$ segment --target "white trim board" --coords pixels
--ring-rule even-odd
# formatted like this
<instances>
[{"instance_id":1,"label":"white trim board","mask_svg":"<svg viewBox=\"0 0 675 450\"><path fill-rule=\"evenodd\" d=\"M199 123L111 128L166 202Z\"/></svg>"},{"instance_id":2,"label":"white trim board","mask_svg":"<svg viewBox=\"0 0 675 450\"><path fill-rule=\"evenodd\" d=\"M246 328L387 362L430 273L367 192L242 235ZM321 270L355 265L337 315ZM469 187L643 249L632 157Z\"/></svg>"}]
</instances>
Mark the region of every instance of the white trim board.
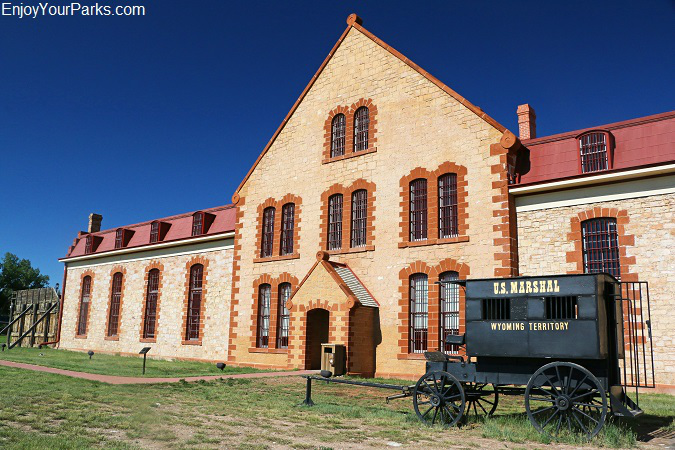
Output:
<instances>
[{"instance_id":1,"label":"white trim board","mask_svg":"<svg viewBox=\"0 0 675 450\"><path fill-rule=\"evenodd\" d=\"M205 241L181 246L180 248L172 247L157 248L134 252L134 255L124 254L108 255L106 256L102 255L94 260L88 259L75 261L71 260L64 261L66 268L85 268L103 265L128 263L130 262L180 256L217 251L222 250L233 249L234 245L234 238L230 238L217 241Z\"/></svg>"},{"instance_id":2,"label":"white trim board","mask_svg":"<svg viewBox=\"0 0 675 450\"><path fill-rule=\"evenodd\" d=\"M559 191L555 191L531 195L523 195L515 198L517 213L531 211L588 204L621 200L675 193L675 175L647 178L618 183L599 185Z\"/></svg>"}]
</instances>

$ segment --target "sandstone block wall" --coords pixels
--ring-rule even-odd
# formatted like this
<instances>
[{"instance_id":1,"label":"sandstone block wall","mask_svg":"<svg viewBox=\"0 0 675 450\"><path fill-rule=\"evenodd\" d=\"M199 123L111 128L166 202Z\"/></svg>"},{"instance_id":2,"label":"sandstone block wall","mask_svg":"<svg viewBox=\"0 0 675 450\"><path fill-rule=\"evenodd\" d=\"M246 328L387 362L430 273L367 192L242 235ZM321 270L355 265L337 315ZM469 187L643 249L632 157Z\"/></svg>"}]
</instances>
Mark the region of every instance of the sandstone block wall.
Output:
<instances>
[{"instance_id":1,"label":"sandstone block wall","mask_svg":"<svg viewBox=\"0 0 675 450\"><path fill-rule=\"evenodd\" d=\"M620 247L625 247L626 260L630 262L630 272L636 274L639 280L649 282L656 380L657 384L675 385L675 288L675 193L647 197L522 212L517 215L520 271L521 275L565 274L577 271L577 261L571 261L568 255L577 250L568 235L571 231L571 220L580 213L598 208L626 210L628 219L624 221L625 235L634 236L634 243L619 236Z\"/></svg>"}]
</instances>

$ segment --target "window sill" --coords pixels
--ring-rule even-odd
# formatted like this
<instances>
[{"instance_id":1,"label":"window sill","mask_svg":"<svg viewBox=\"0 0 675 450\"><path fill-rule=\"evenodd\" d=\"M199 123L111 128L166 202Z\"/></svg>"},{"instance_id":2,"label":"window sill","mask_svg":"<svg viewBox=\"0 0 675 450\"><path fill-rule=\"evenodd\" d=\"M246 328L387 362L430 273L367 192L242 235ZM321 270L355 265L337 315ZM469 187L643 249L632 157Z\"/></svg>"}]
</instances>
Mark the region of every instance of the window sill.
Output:
<instances>
[{"instance_id":1,"label":"window sill","mask_svg":"<svg viewBox=\"0 0 675 450\"><path fill-rule=\"evenodd\" d=\"M78 339L87 339L87 335L86 334L84 335L75 335L75 338Z\"/></svg>"},{"instance_id":2,"label":"window sill","mask_svg":"<svg viewBox=\"0 0 675 450\"><path fill-rule=\"evenodd\" d=\"M249 353L257 353L278 354L286 354L288 353L288 349L268 348L264 348L250 347L248 350Z\"/></svg>"},{"instance_id":3,"label":"window sill","mask_svg":"<svg viewBox=\"0 0 675 450\"><path fill-rule=\"evenodd\" d=\"M201 346L202 344L201 340L183 340L182 343L182 345L188 345Z\"/></svg>"},{"instance_id":4,"label":"window sill","mask_svg":"<svg viewBox=\"0 0 675 450\"><path fill-rule=\"evenodd\" d=\"M295 259L299 259L300 257L299 253L292 253L294 254L266 257L254 258L253 262L256 263L279 261Z\"/></svg>"},{"instance_id":5,"label":"window sill","mask_svg":"<svg viewBox=\"0 0 675 450\"><path fill-rule=\"evenodd\" d=\"M156 343L156 338L142 338L138 341L141 343Z\"/></svg>"},{"instance_id":6,"label":"window sill","mask_svg":"<svg viewBox=\"0 0 675 450\"><path fill-rule=\"evenodd\" d=\"M338 255L345 254L360 253L374 251L375 249L374 245L367 245L367 246L352 248L344 250L340 249L341 250L327 250L326 252L330 255Z\"/></svg>"},{"instance_id":7,"label":"window sill","mask_svg":"<svg viewBox=\"0 0 675 450\"><path fill-rule=\"evenodd\" d=\"M349 159L360 156L377 152L377 148L373 147L366 150L355 152L351 152L341 156L331 158L327 158L322 161L322 164L326 164L343 160Z\"/></svg>"},{"instance_id":8,"label":"window sill","mask_svg":"<svg viewBox=\"0 0 675 450\"><path fill-rule=\"evenodd\" d=\"M469 242L469 236L458 236L458 237L438 239L428 239L423 241L405 242L399 243L398 246L400 248L415 247L419 247L433 245L449 244L456 243L465 242Z\"/></svg>"},{"instance_id":9,"label":"window sill","mask_svg":"<svg viewBox=\"0 0 675 450\"><path fill-rule=\"evenodd\" d=\"M398 354L397 357L398 360L426 360L424 353L411 353L407 354Z\"/></svg>"},{"instance_id":10,"label":"window sill","mask_svg":"<svg viewBox=\"0 0 675 450\"><path fill-rule=\"evenodd\" d=\"M109 341L119 341L119 336L106 336L105 335L104 340Z\"/></svg>"}]
</instances>

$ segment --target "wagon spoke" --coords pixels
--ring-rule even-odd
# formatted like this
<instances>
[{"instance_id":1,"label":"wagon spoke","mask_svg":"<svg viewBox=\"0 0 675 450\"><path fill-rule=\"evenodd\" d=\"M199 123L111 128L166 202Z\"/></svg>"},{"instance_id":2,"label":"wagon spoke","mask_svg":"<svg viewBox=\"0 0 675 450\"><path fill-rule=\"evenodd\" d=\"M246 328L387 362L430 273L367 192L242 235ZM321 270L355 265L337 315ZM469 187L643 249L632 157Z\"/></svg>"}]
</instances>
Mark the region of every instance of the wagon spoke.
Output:
<instances>
[{"instance_id":1,"label":"wagon spoke","mask_svg":"<svg viewBox=\"0 0 675 450\"><path fill-rule=\"evenodd\" d=\"M588 377L589 376L585 374L583 379L578 383L574 389L569 395L571 397L575 394L578 388L585 382Z\"/></svg>"},{"instance_id":2,"label":"wagon spoke","mask_svg":"<svg viewBox=\"0 0 675 450\"><path fill-rule=\"evenodd\" d=\"M586 435L590 434L589 430L587 429L579 419L576 414L573 408L572 410L572 415L581 428L586 434Z\"/></svg>"},{"instance_id":3,"label":"wagon spoke","mask_svg":"<svg viewBox=\"0 0 675 450\"><path fill-rule=\"evenodd\" d=\"M551 387L555 396L559 396L560 395L557 389L550 379L546 374L542 372L542 374L546 379L548 383Z\"/></svg>"},{"instance_id":4,"label":"wagon spoke","mask_svg":"<svg viewBox=\"0 0 675 450\"><path fill-rule=\"evenodd\" d=\"M453 421L455 417L447 407L447 405L443 405L445 406L443 407L450 419L450 423L451 422Z\"/></svg>"},{"instance_id":5,"label":"wagon spoke","mask_svg":"<svg viewBox=\"0 0 675 450\"><path fill-rule=\"evenodd\" d=\"M578 409L576 406L573 406L573 409L577 411L583 415L597 424L600 422L591 416Z\"/></svg>"},{"instance_id":6,"label":"wagon spoke","mask_svg":"<svg viewBox=\"0 0 675 450\"><path fill-rule=\"evenodd\" d=\"M552 406L548 407L532 412L532 415L541 413L542 412L555 408L555 406Z\"/></svg>"},{"instance_id":7,"label":"wagon spoke","mask_svg":"<svg viewBox=\"0 0 675 450\"><path fill-rule=\"evenodd\" d=\"M541 401L550 402L552 403L556 401L554 399L539 397L535 397L529 396L530 400Z\"/></svg>"},{"instance_id":8,"label":"wagon spoke","mask_svg":"<svg viewBox=\"0 0 675 450\"><path fill-rule=\"evenodd\" d=\"M439 408L437 407L434 412L433 418L432 421L432 425L435 424L435 423L437 416Z\"/></svg>"},{"instance_id":9,"label":"wagon spoke","mask_svg":"<svg viewBox=\"0 0 675 450\"><path fill-rule=\"evenodd\" d=\"M432 409L434 408L433 405L429 407L422 415L422 417L425 417L431 410Z\"/></svg>"},{"instance_id":10,"label":"wagon spoke","mask_svg":"<svg viewBox=\"0 0 675 450\"><path fill-rule=\"evenodd\" d=\"M589 404L577 402L575 402L575 405L578 405L586 407L590 407L600 409L604 409L604 407L603 405Z\"/></svg>"},{"instance_id":11,"label":"wagon spoke","mask_svg":"<svg viewBox=\"0 0 675 450\"><path fill-rule=\"evenodd\" d=\"M551 415L541 426L542 429L544 429L548 423L560 412L556 409Z\"/></svg>"},{"instance_id":12,"label":"wagon spoke","mask_svg":"<svg viewBox=\"0 0 675 450\"><path fill-rule=\"evenodd\" d=\"M564 392L566 392L566 385L565 381L560 375L559 367L555 365L555 369L557 380L560 385L560 389L561 393Z\"/></svg>"},{"instance_id":13,"label":"wagon spoke","mask_svg":"<svg viewBox=\"0 0 675 450\"><path fill-rule=\"evenodd\" d=\"M559 414L559 418L556 427L555 434L558 435L559 433L560 427L562 423L562 418L563 418L562 414Z\"/></svg>"},{"instance_id":14,"label":"wagon spoke","mask_svg":"<svg viewBox=\"0 0 675 450\"><path fill-rule=\"evenodd\" d=\"M576 400L580 398L588 395L592 395L599 392L598 391L598 390L594 388L590 391L571 398L572 401Z\"/></svg>"},{"instance_id":15,"label":"wagon spoke","mask_svg":"<svg viewBox=\"0 0 675 450\"><path fill-rule=\"evenodd\" d=\"M480 402L480 401L475 402L478 404L478 405L482 410L484 414L488 415L488 413L485 408L484 408Z\"/></svg>"}]
</instances>

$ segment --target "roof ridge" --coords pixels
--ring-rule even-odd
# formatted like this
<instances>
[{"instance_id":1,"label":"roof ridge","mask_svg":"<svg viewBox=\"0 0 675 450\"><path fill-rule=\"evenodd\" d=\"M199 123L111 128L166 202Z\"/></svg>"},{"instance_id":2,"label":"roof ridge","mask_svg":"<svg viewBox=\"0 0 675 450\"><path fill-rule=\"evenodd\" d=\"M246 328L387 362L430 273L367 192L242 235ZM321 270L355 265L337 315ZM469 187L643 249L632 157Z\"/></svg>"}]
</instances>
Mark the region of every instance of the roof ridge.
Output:
<instances>
[{"instance_id":1,"label":"roof ridge","mask_svg":"<svg viewBox=\"0 0 675 450\"><path fill-rule=\"evenodd\" d=\"M347 27L322 63L317 71L311 79L277 129L235 191L233 198L233 203L237 203L239 199L239 192L250 177L252 173L286 125L289 120L316 81L351 29L354 28L396 57L459 102L502 133L506 131L506 128L488 115L480 108L476 106L463 97L389 45L364 28L362 25L362 20L357 14L350 14L347 19Z\"/></svg>"}]
</instances>

